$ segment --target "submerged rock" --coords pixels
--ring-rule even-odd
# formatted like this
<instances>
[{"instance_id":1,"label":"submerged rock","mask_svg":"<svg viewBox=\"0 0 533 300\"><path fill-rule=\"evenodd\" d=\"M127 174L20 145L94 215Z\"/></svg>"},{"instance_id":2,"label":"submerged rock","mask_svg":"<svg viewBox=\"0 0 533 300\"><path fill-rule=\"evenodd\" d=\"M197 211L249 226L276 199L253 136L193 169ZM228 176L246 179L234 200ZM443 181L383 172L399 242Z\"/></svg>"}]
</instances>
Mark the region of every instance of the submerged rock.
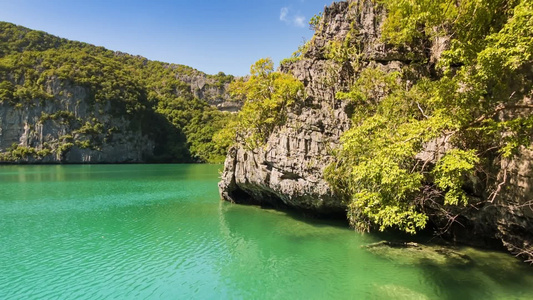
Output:
<instances>
[{"instance_id":1,"label":"submerged rock","mask_svg":"<svg viewBox=\"0 0 533 300\"><path fill-rule=\"evenodd\" d=\"M388 285L376 285L372 293L375 298L380 299L413 300L425 300L430 299L426 295L402 286L398 285L386 284Z\"/></svg>"},{"instance_id":2,"label":"submerged rock","mask_svg":"<svg viewBox=\"0 0 533 300\"><path fill-rule=\"evenodd\" d=\"M447 247L441 246L424 245L412 242L399 242L381 241L379 242L363 246L361 247L374 254L381 256L394 262L394 263L407 264L427 264L450 265L467 265L472 263L472 259L467 255Z\"/></svg>"}]
</instances>

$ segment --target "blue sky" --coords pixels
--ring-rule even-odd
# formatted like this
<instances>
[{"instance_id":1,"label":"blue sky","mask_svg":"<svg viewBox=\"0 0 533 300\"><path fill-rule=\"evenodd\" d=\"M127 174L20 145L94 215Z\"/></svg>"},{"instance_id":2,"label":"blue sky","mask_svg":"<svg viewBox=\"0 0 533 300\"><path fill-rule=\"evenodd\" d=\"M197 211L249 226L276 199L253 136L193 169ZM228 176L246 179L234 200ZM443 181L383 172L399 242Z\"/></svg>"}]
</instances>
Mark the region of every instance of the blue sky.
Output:
<instances>
[{"instance_id":1,"label":"blue sky","mask_svg":"<svg viewBox=\"0 0 533 300\"><path fill-rule=\"evenodd\" d=\"M329 5L333 0L229 0L225 1L187 0L129 0L0 0L0 20L47 32L65 38L86 42L118 51L144 56L150 59L187 65L210 74L215 74L222 71L228 74L239 75L248 75L250 65L262 57L270 57L277 63L282 59L290 56L305 39L309 39L313 35L307 23L312 16L322 11L325 5Z\"/></svg>"}]
</instances>

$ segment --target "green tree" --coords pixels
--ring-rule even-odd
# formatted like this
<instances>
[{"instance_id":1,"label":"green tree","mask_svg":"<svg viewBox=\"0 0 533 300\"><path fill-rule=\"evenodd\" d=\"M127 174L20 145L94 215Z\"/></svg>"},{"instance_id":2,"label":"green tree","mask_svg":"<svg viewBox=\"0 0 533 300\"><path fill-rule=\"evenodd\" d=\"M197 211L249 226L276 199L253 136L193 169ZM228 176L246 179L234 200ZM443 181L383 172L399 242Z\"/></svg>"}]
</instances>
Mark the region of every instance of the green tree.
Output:
<instances>
[{"instance_id":1,"label":"green tree","mask_svg":"<svg viewBox=\"0 0 533 300\"><path fill-rule=\"evenodd\" d=\"M236 131L239 136L244 139L247 145L252 148L263 145L274 128L284 123L289 108L299 100L304 98L303 84L291 75L274 71L272 60L268 58L259 60L250 67L250 77L241 79L234 82L230 86L230 91L231 95L245 102L238 116L238 125Z\"/></svg>"}]
</instances>

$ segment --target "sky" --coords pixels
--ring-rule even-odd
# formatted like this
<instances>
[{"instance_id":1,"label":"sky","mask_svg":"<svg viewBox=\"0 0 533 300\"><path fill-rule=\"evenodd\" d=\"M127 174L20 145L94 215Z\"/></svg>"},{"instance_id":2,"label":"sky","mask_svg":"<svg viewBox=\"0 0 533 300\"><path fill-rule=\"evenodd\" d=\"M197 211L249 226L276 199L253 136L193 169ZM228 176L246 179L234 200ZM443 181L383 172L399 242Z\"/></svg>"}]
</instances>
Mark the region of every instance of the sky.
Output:
<instances>
[{"instance_id":1,"label":"sky","mask_svg":"<svg viewBox=\"0 0 533 300\"><path fill-rule=\"evenodd\" d=\"M260 58L270 57L276 64L282 59L290 56L306 40L310 39L313 33L309 28L308 21L314 15L323 11L325 5L331 4L332 0L222 0L216 1L196 0L35 0L0 0L0 20L49 33L60 37L92 44L114 50L142 56L152 60L187 65L209 74L215 74L221 71L225 73L240 76L248 74L250 66Z\"/></svg>"}]
</instances>

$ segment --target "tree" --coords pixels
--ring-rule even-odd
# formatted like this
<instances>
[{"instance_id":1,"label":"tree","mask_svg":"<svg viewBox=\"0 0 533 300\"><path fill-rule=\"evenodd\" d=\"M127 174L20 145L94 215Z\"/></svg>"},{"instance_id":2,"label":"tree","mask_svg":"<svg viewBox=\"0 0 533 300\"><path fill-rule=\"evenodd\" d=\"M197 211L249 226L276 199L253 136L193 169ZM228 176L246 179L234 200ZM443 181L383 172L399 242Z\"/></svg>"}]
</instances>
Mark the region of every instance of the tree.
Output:
<instances>
[{"instance_id":1,"label":"tree","mask_svg":"<svg viewBox=\"0 0 533 300\"><path fill-rule=\"evenodd\" d=\"M244 100L244 104L241 111L238 116L238 123L236 130L237 135L242 138L249 147L254 148L265 143L267 138L275 127L284 123L288 109L299 100L304 98L303 84L292 76L292 75L278 72L274 72L272 59L263 59L259 60L250 67L250 78L243 78L234 82L230 86L230 94L236 98Z\"/></svg>"}]
</instances>

